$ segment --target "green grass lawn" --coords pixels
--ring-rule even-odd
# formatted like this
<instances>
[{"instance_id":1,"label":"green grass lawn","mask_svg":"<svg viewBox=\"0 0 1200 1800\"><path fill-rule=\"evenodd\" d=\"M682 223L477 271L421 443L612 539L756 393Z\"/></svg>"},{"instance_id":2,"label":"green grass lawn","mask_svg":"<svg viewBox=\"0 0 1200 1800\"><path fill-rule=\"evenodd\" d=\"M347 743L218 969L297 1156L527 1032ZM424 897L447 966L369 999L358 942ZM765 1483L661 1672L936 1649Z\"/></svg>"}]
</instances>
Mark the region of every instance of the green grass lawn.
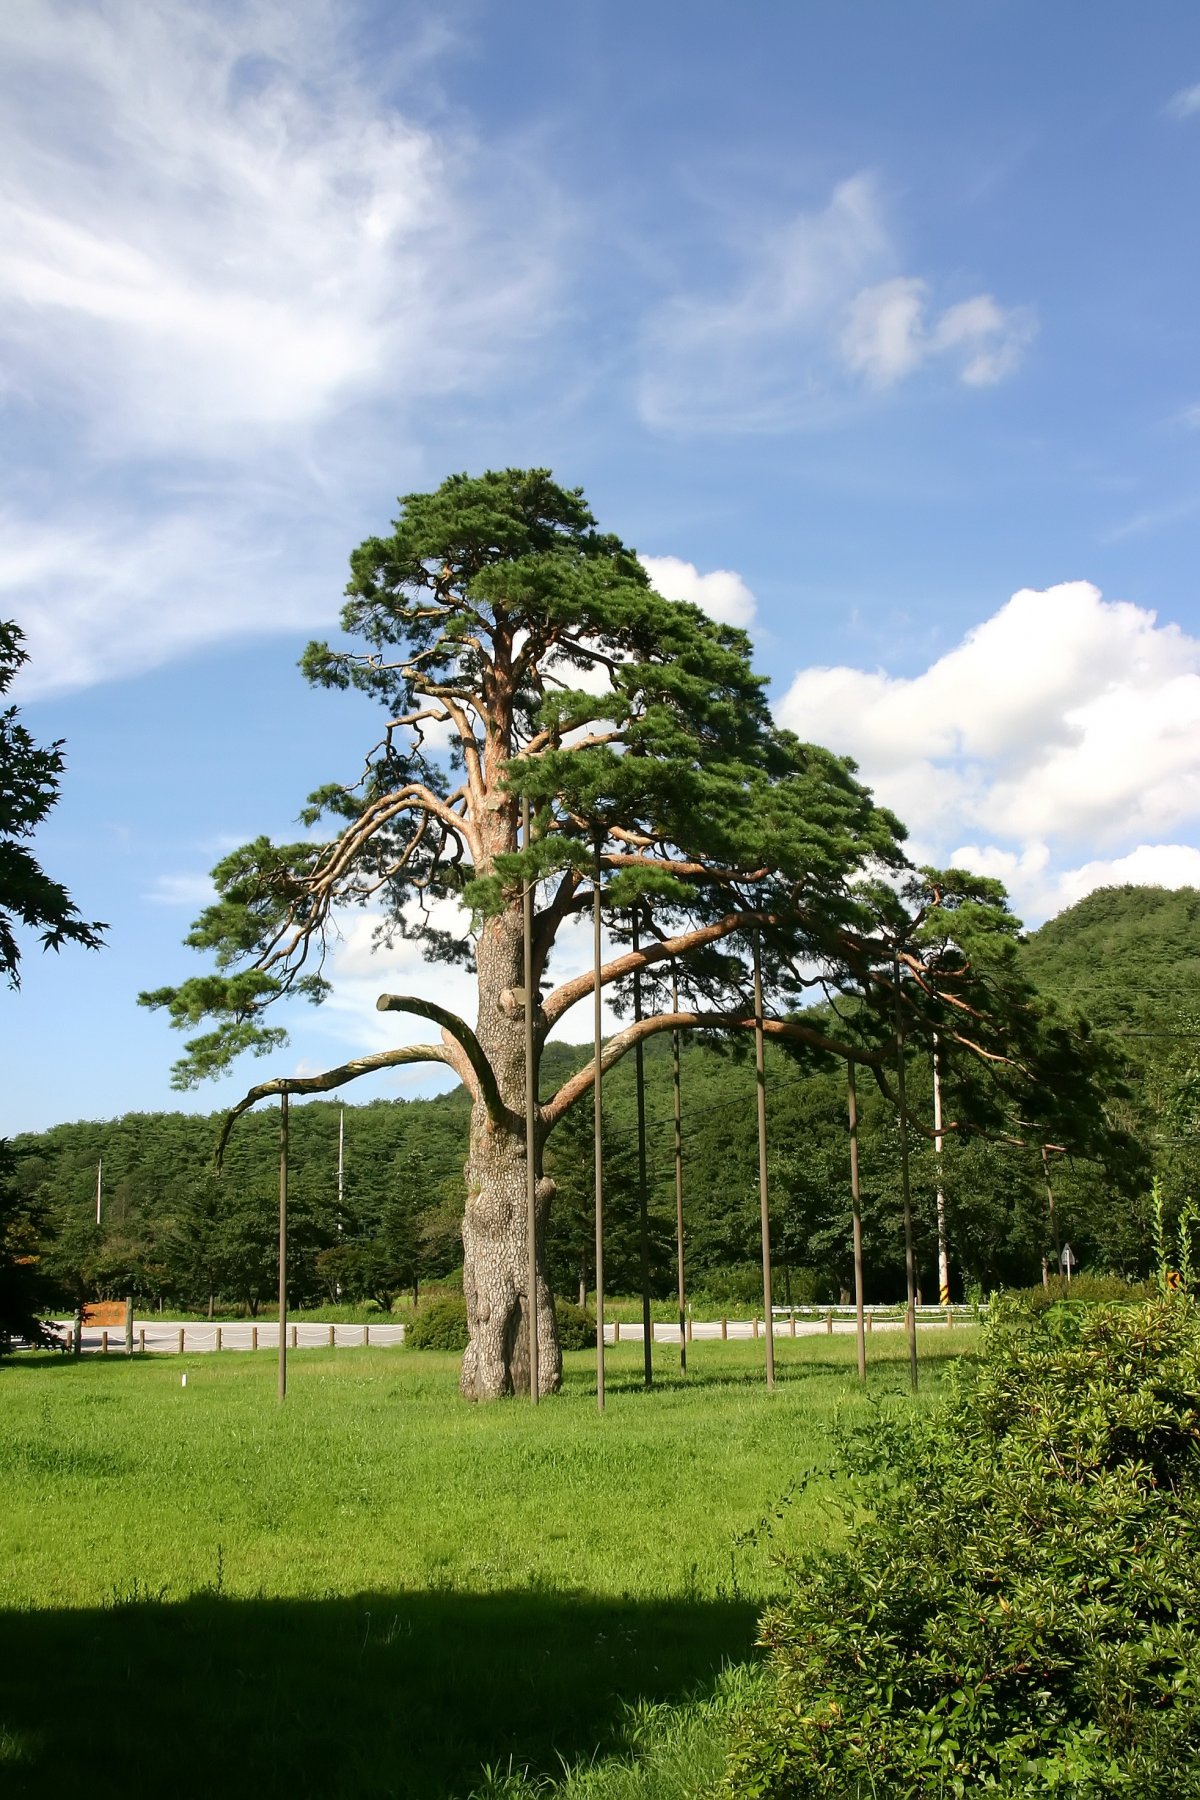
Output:
<instances>
[{"instance_id":1,"label":"green grass lawn","mask_svg":"<svg viewBox=\"0 0 1200 1800\"><path fill-rule=\"evenodd\" d=\"M654 1747L639 1772L621 1764L629 1751L694 1733L721 1666L751 1657L756 1613L772 1588L771 1548L823 1543L837 1530L830 1430L836 1415L863 1408L848 1338L779 1340L777 1393L763 1391L760 1343L694 1343L685 1384L672 1346L655 1350L660 1385L642 1390L640 1344L610 1350L607 1413L597 1415L590 1357L568 1356L565 1393L548 1403L471 1408L456 1396L457 1357L383 1349L296 1352L286 1403L276 1405L274 1360L264 1353L107 1360L18 1357L0 1367L4 1423L0 1449L0 1787L12 1796L77 1785L94 1796L152 1784L171 1797L212 1792L458 1798L489 1787L485 1769L561 1776L564 1766L595 1765L569 1792L647 1795L697 1790L653 1783ZM870 1391L906 1405L903 1338L875 1337ZM971 1332L936 1331L922 1340L931 1391L939 1368L971 1344Z\"/></svg>"}]
</instances>

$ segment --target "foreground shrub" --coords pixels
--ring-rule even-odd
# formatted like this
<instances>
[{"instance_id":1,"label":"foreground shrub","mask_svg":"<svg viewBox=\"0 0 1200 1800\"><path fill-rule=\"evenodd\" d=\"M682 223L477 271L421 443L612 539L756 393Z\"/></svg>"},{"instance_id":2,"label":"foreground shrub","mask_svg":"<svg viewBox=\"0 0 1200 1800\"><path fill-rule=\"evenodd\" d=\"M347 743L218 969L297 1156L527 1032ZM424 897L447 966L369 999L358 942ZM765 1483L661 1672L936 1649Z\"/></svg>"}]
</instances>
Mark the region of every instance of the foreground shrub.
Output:
<instances>
[{"instance_id":1,"label":"foreground shrub","mask_svg":"<svg viewBox=\"0 0 1200 1800\"><path fill-rule=\"evenodd\" d=\"M993 1316L1005 1322L1041 1315L1066 1303L1074 1305L1118 1304L1139 1304L1152 1300L1159 1291L1155 1282L1130 1283L1119 1275L1078 1274L1069 1283L1064 1276L1052 1276L1047 1284L1038 1284L1029 1288L1008 1290L994 1297L990 1309Z\"/></svg>"},{"instance_id":2,"label":"foreground shrub","mask_svg":"<svg viewBox=\"0 0 1200 1800\"><path fill-rule=\"evenodd\" d=\"M595 1344L595 1319L594 1314L572 1302L556 1298L554 1303L561 1349L565 1351L587 1349Z\"/></svg>"},{"instance_id":3,"label":"foreground shrub","mask_svg":"<svg viewBox=\"0 0 1200 1800\"><path fill-rule=\"evenodd\" d=\"M738 1796L954 1796L1173 1797L1200 1795L1200 1316L1192 1303L1159 1301L1138 1307L1064 1307L1011 1329L989 1326L981 1366L959 1372L949 1399L931 1416L904 1415L859 1437L853 1457L870 1511L852 1528L847 1549L793 1568L794 1598L767 1615L762 1628L776 1674L770 1701L748 1720L732 1759L728 1790Z\"/></svg>"},{"instance_id":4,"label":"foreground shrub","mask_svg":"<svg viewBox=\"0 0 1200 1800\"><path fill-rule=\"evenodd\" d=\"M468 1335L466 1300L452 1295L446 1295L421 1306L406 1325L404 1339L406 1347L419 1350L461 1351L467 1347Z\"/></svg>"}]
</instances>

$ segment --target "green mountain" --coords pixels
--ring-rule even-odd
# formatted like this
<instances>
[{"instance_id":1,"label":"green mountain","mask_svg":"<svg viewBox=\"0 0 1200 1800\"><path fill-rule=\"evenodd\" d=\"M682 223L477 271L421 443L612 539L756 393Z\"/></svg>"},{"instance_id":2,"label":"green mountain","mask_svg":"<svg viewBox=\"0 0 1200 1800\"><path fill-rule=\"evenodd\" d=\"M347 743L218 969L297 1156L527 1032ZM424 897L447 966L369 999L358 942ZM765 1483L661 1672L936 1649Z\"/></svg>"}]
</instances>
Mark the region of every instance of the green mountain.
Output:
<instances>
[{"instance_id":1,"label":"green mountain","mask_svg":"<svg viewBox=\"0 0 1200 1800\"><path fill-rule=\"evenodd\" d=\"M1126 885L1096 890L1031 934L1022 952L1023 966L1039 988L1087 1015L1095 1025L1128 1031L1138 1028L1149 1030L1184 1013L1200 1011L1200 890Z\"/></svg>"}]
</instances>

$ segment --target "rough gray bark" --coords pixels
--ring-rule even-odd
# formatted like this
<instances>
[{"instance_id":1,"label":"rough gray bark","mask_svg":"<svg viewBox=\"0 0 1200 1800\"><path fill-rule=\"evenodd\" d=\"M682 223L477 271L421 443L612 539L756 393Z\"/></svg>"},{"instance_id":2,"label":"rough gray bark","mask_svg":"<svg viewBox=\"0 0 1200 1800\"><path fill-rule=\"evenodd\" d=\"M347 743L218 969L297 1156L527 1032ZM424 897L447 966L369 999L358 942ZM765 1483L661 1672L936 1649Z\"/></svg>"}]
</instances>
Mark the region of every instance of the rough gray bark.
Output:
<instances>
[{"instance_id":1,"label":"rough gray bark","mask_svg":"<svg viewBox=\"0 0 1200 1800\"><path fill-rule=\"evenodd\" d=\"M477 948L480 1005L476 1034L494 1072L504 1111L498 1118L478 1099L473 1107L469 1156L465 1168L467 1192L463 1224L464 1280L469 1336L460 1378L460 1389L467 1398L482 1400L529 1392L529 1278L526 1236L525 1058L522 1004L513 991L522 986L521 917L506 913L484 925ZM561 1356L550 1290L544 1278L538 1278L536 1296L539 1349L539 1394L556 1392L561 1383ZM537 1198L539 1260L554 1185L539 1169L545 1133L539 1128ZM536 1053L539 1057L546 1027L540 1012L535 1024Z\"/></svg>"}]
</instances>

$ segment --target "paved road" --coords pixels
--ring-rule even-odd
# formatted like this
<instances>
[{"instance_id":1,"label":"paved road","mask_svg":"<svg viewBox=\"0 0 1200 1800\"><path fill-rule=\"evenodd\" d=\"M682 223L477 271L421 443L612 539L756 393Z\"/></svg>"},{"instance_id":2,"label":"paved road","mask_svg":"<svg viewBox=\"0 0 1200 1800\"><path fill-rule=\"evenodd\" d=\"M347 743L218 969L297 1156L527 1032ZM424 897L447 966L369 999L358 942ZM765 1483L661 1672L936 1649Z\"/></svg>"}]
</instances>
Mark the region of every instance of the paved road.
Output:
<instances>
[{"instance_id":1,"label":"paved road","mask_svg":"<svg viewBox=\"0 0 1200 1800\"><path fill-rule=\"evenodd\" d=\"M154 1315L134 1321L134 1347L140 1347L143 1333L146 1353L178 1354L181 1334L185 1353L253 1349L255 1328L260 1352L277 1349L277 1325L272 1319L256 1325L245 1320L197 1321L166 1320ZM330 1347L345 1348L363 1346L365 1328L371 1346L396 1346L404 1341L404 1325L399 1323L371 1323L369 1327L307 1320L289 1327L289 1347ZM796 1318L794 1335L788 1319L775 1319L775 1337L828 1334L830 1328L825 1317ZM729 1340L743 1340L766 1335L761 1320L756 1330L751 1319L728 1319L725 1329ZM720 1320L692 1321L693 1340L715 1340L723 1334ZM678 1324L657 1322L651 1327L655 1343L676 1344L679 1338ZM83 1351L99 1353L103 1350L104 1333L100 1327L87 1326L82 1334ZM108 1354L124 1353L124 1327L107 1327ZM832 1334L840 1336L854 1335L855 1321L852 1315L833 1317ZM890 1315L874 1319L873 1331L902 1331L904 1320ZM620 1342L642 1342L641 1323L619 1325ZM945 1314L933 1312L919 1320L921 1331L945 1328ZM618 1327L606 1325L606 1342L613 1343ZM71 1323L59 1320L59 1330L69 1332ZM970 1323L968 1318L956 1317L955 1324Z\"/></svg>"}]
</instances>

